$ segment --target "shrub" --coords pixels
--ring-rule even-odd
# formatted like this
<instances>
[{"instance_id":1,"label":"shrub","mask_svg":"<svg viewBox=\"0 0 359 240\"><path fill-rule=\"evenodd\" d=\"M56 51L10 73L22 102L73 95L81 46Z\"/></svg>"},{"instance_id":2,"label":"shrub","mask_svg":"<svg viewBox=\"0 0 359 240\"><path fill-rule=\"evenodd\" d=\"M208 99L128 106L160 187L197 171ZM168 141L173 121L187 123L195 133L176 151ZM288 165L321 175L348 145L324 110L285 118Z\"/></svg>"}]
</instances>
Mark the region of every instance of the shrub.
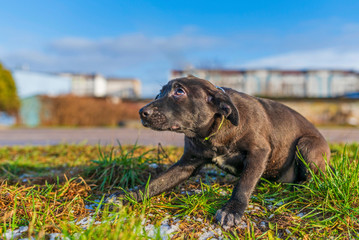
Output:
<instances>
[{"instance_id":1,"label":"shrub","mask_svg":"<svg viewBox=\"0 0 359 240\"><path fill-rule=\"evenodd\" d=\"M20 102L17 93L15 82L12 76L10 71L4 68L0 62L0 112L3 111L12 115L16 115L20 106Z\"/></svg>"},{"instance_id":2,"label":"shrub","mask_svg":"<svg viewBox=\"0 0 359 240\"><path fill-rule=\"evenodd\" d=\"M138 110L145 104L140 102L122 101L117 102L107 98L80 97L71 95L65 95L56 97L42 96L41 99L42 104L41 117L41 124L47 126L116 126L122 121L139 119Z\"/></svg>"}]
</instances>

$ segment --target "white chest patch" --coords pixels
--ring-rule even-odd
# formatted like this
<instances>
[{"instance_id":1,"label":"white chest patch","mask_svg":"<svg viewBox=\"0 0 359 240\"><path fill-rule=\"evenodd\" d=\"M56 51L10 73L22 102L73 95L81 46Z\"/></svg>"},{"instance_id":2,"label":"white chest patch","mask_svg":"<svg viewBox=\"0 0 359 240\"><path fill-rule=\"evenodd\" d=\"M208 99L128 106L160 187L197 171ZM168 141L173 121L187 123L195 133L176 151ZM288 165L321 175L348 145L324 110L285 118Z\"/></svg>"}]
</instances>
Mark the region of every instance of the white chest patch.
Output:
<instances>
[{"instance_id":1,"label":"white chest patch","mask_svg":"<svg viewBox=\"0 0 359 240\"><path fill-rule=\"evenodd\" d=\"M229 172L233 174L237 174L235 173L237 172L235 168L229 165L226 165L226 160L224 156L222 155L218 156L217 156L213 158L213 162L219 167L224 170Z\"/></svg>"}]
</instances>

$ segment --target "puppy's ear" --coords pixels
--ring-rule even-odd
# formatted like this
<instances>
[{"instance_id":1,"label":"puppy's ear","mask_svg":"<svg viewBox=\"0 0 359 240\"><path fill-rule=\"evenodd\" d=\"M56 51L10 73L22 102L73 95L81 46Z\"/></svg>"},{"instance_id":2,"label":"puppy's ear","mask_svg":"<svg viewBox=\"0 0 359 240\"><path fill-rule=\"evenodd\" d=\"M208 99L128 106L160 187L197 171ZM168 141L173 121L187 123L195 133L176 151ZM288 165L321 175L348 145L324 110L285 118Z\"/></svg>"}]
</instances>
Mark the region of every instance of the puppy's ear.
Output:
<instances>
[{"instance_id":1,"label":"puppy's ear","mask_svg":"<svg viewBox=\"0 0 359 240\"><path fill-rule=\"evenodd\" d=\"M188 78L198 78L192 74L188 74L187 77Z\"/></svg>"},{"instance_id":2,"label":"puppy's ear","mask_svg":"<svg viewBox=\"0 0 359 240\"><path fill-rule=\"evenodd\" d=\"M213 101L217 109L217 113L218 113L224 116L230 121L233 125L238 126L239 122L239 114L238 110L233 103L230 98L229 95L224 92L220 90L216 92L211 100Z\"/></svg>"}]
</instances>

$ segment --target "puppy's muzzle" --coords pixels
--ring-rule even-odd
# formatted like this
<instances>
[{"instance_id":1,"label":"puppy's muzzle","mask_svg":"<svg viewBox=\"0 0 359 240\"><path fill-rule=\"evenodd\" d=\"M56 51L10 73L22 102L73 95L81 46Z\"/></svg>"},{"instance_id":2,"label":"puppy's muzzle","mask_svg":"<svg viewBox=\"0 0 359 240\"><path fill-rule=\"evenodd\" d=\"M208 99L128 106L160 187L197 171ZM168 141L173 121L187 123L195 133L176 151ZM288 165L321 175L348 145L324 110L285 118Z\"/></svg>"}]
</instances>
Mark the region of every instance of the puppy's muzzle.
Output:
<instances>
[{"instance_id":1,"label":"puppy's muzzle","mask_svg":"<svg viewBox=\"0 0 359 240\"><path fill-rule=\"evenodd\" d=\"M149 123L148 121L151 117L153 113L153 109L149 108L146 106L142 108L139 111L139 113L142 123L145 127L149 127Z\"/></svg>"},{"instance_id":2,"label":"puppy's muzzle","mask_svg":"<svg viewBox=\"0 0 359 240\"><path fill-rule=\"evenodd\" d=\"M146 106L141 109L140 109L139 113L141 118L142 123L145 127L149 127L156 130L163 130L163 124L167 123L166 122L166 117L162 113L158 111L156 107L150 106Z\"/></svg>"},{"instance_id":3,"label":"puppy's muzzle","mask_svg":"<svg viewBox=\"0 0 359 240\"><path fill-rule=\"evenodd\" d=\"M144 108L141 108L139 112L141 119L149 119L153 113L153 109L146 107L142 107Z\"/></svg>"}]
</instances>

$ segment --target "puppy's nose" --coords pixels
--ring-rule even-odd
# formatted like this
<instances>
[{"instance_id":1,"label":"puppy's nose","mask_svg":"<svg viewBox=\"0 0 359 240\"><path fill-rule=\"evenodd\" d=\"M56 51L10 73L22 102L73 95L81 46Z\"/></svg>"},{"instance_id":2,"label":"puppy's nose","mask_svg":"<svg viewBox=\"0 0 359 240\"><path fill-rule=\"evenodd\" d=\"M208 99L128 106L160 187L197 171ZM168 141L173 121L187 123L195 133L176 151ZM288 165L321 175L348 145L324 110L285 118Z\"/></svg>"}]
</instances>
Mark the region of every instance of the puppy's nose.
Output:
<instances>
[{"instance_id":1,"label":"puppy's nose","mask_svg":"<svg viewBox=\"0 0 359 240\"><path fill-rule=\"evenodd\" d=\"M144 108L146 107L142 108L141 108L139 112L140 116L143 118L148 118L153 112L153 110L149 108Z\"/></svg>"}]
</instances>

